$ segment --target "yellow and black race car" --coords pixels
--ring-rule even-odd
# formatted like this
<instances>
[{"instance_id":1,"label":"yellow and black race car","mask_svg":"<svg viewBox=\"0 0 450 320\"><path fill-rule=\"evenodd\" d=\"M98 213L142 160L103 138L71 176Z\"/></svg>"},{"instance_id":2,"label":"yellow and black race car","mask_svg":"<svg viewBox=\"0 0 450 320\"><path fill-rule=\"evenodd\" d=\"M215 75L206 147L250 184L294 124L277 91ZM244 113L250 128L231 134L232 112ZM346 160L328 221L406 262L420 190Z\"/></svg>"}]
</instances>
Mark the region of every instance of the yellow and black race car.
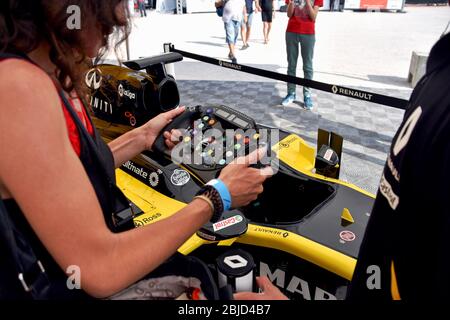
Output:
<instances>
[{"instance_id":1,"label":"yellow and black race car","mask_svg":"<svg viewBox=\"0 0 450 320\"><path fill-rule=\"evenodd\" d=\"M253 119L229 106L218 105L190 106L185 112L169 126L183 131L183 141L177 146L179 151L188 151L189 157L176 157L165 149L162 138L156 142L153 151L147 151L122 166L117 172L117 184L136 208L135 226L139 227L165 219L185 206L205 183L217 177L229 158L235 156L238 151L247 153L252 145L256 145L263 140L270 145L268 159L278 172L264 184L264 192L257 200L246 207L226 212L218 223L209 223L190 238L179 250L181 254L196 256L210 266L217 276L219 287L231 281L234 287L244 288L249 276L265 275L292 299L343 299L354 270L361 243L374 201L374 196L355 186L338 179L343 138L333 133L319 130L317 151L296 134L255 123ZM92 90L91 101L95 124L105 140L109 141L143 123L158 114L178 106L180 99L176 81L166 73L165 64L180 61L183 57L175 52L163 55L125 63L126 67L110 65L100 65L87 72L86 83ZM197 135L205 132L212 128L217 136L204 136L198 141ZM213 144L223 146L223 149L214 149ZM133 250L140 250L137 243ZM232 137L226 135L233 131Z\"/></svg>"}]
</instances>

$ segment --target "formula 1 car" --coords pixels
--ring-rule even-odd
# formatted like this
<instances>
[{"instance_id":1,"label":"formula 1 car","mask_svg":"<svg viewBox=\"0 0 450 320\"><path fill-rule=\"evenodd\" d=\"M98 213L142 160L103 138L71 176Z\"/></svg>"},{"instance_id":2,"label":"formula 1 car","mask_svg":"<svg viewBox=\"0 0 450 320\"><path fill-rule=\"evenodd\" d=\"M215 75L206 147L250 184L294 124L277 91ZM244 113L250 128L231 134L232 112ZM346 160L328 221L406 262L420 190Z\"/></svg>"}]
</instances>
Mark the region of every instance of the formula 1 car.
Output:
<instances>
[{"instance_id":1,"label":"formula 1 car","mask_svg":"<svg viewBox=\"0 0 450 320\"><path fill-rule=\"evenodd\" d=\"M229 106L217 105L190 106L167 129L183 129L183 139L177 146L188 153L177 158L164 147L164 138L158 137L152 151L146 151L117 170L117 184L137 209L134 224L138 227L157 222L175 213L189 203L204 184L217 177L229 158L241 151L245 154L262 139L270 146L266 161L276 167L277 173L265 182L264 191L257 200L245 207L225 212L219 222L206 224L179 249L180 254L196 256L212 268L220 287L231 283L234 290L255 290L254 275L265 275L291 299L324 300L344 298L355 267L361 243L374 201L374 196L356 186L339 180L343 138L333 133L319 130L317 151L296 134L255 123L253 119ZM158 114L178 106L181 100L175 79L166 72L165 64L182 60L182 56L176 53L169 53L160 56L126 62L124 66L98 65L86 74L86 83L91 90L91 107L94 113L94 123L105 140L109 141L147 121ZM218 136L197 136L205 133L213 128ZM231 129L234 134L221 140ZM221 149L213 148L225 144L229 147ZM192 161L196 157L202 161Z\"/></svg>"}]
</instances>

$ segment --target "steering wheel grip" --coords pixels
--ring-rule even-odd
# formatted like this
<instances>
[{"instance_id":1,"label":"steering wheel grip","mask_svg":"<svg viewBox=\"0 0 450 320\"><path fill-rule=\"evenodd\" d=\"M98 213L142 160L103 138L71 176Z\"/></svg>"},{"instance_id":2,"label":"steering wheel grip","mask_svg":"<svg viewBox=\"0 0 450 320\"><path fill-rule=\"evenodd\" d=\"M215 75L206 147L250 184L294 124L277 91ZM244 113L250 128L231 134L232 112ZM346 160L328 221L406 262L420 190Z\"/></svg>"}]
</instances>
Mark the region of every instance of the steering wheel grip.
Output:
<instances>
[{"instance_id":1,"label":"steering wheel grip","mask_svg":"<svg viewBox=\"0 0 450 320\"><path fill-rule=\"evenodd\" d=\"M168 154L169 151L165 143L165 139L163 133L167 131L169 132L173 129L178 129L187 128L191 123L192 118L196 112L195 110L185 109L187 110L178 116L169 124L162 130L160 134L156 139L153 146L153 150L159 153L164 154Z\"/></svg>"}]
</instances>

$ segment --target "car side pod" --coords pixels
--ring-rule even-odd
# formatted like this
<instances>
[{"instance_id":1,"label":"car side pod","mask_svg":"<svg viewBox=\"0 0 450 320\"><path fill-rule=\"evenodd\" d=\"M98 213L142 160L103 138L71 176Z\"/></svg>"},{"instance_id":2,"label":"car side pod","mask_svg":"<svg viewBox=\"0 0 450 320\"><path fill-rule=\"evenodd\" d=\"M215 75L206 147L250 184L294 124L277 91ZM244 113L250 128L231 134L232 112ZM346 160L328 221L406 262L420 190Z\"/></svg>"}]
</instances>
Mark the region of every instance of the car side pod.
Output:
<instances>
[{"instance_id":1,"label":"car side pod","mask_svg":"<svg viewBox=\"0 0 450 320\"><path fill-rule=\"evenodd\" d=\"M167 53L161 55L125 62L123 66L104 64L97 65L87 72L85 79L86 84L90 91L90 105L96 118L107 123L111 123L132 127L140 126L159 114L178 107L180 102L179 90L174 77L167 73L166 64L180 61L184 58L178 53Z\"/></svg>"}]
</instances>

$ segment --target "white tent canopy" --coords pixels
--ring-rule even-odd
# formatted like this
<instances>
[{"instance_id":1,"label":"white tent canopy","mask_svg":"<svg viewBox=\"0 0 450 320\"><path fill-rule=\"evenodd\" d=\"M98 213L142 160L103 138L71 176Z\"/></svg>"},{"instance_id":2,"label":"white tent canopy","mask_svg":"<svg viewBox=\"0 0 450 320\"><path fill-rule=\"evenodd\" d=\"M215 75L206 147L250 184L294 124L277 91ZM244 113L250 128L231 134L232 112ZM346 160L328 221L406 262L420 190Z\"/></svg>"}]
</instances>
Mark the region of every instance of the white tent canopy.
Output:
<instances>
[{"instance_id":1,"label":"white tent canopy","mask_svg":"<svg viewBox=\"0 0 450 320\"><path fill-rule=\"evenodd\" d=\"M157 12L161 12L166 13L171 12L173 13L176 8L176 0L157 0L156 3L156 8Z\"/></svg>"}]
</instances>

